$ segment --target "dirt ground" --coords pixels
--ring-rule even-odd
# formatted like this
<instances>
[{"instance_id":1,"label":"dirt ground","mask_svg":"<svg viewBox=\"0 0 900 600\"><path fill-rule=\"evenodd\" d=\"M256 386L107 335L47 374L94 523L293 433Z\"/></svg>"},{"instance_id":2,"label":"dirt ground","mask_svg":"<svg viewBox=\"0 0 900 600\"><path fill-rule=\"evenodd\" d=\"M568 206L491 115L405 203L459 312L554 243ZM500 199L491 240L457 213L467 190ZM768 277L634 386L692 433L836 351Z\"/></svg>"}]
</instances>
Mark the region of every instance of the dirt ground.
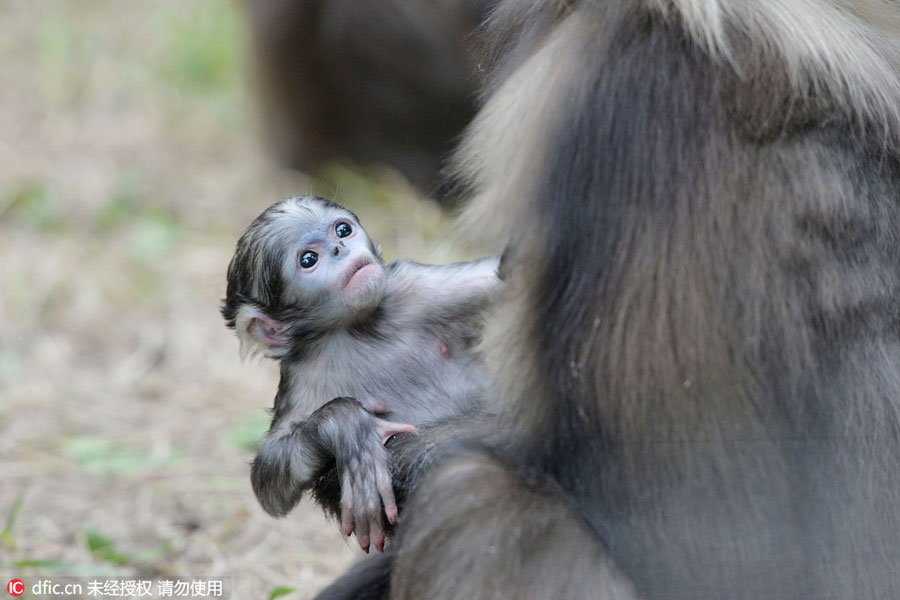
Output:
<instances>
[{"instance_id":1,"label":"dirt ground","mask_svg":"<svg viewBox=\"0 0 900 600\"><path fill-rule=\"evenodd\" d=\"M333 167L317 179L280 170L259 143L244 28L239 7L225 0L158 0L154 2L7 0L0 14L0 396L0 576L27 581L70 574L160 578L224 577L235 598L267 598L275 591L290 599L309 598L362 553L307 501L284 520L271 519L259 508L249 485L248 465L256 441L265 429L278 377L274 363L239 361L237 341L218 315L227 264L239 233L265 206L287 195L317 191L353 208L387 255L442 262L459 256L444 236L449 219L389 170Z\"/></svg>"}]
</instances>

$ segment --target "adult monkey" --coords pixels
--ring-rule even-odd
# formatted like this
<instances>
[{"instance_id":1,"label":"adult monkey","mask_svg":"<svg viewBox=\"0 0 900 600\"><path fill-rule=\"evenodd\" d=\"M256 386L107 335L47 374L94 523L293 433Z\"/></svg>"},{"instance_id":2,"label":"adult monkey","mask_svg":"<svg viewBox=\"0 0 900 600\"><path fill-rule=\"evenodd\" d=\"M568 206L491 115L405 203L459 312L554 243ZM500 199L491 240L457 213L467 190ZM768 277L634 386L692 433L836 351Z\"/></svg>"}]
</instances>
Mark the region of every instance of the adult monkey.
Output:
<instances>
[{"instance_id":1,"label":"adult monkey","mask_svg":"<svg viewBox=\"0 0 900 600\"><path fill-rule=\"evenodd\" d=\"M462 146L460 168L475 193L469 221L509 246L506 256L507 295L486 333L487 358L497 375L496 393L503 406L498 436L485 434L444 453L418 481L404 508L391 571L391 598L805 598L868 599L900 597L900 244L900 39L896 4L869 1L653 0L542 2L504 2L490 19L489 41L499 57L490 72L487 101ZM402 483L433 455L434 436L456 437L447 427L410 436L394 447ZM336 584L346 586L375 571L371 563Z\"/></svg>"}]
</instances>

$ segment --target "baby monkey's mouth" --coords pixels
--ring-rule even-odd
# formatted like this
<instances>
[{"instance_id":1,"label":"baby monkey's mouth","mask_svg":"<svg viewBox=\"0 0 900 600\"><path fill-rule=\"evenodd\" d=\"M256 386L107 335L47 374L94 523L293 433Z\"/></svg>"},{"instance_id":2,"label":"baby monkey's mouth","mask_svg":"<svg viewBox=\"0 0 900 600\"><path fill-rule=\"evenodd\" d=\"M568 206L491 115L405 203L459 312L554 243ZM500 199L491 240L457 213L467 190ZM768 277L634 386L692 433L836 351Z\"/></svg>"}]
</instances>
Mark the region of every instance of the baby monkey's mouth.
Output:
<instances>
[{"instance_id":1,"label":"baby monkey's mouth","mask_svg":"<svg viewBox=\"0 0 900 600\"><path fill-rule=\"evenodd\" d=\"M363 269L373 263L372 259L366 255L355 260L346 271L342 282L341 289L346 288L356 274Z\"/></svg>"}]
</instances>

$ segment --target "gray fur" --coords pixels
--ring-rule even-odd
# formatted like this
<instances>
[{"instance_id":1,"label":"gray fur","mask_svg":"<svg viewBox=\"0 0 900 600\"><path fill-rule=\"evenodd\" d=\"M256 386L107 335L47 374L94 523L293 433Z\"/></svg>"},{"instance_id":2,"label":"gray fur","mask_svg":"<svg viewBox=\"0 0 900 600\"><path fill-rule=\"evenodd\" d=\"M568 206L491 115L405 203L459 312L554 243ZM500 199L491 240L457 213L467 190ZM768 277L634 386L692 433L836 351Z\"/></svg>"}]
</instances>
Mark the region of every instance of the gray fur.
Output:
<instances>
[{"instance_id":1,"label":"gray fur","mask_svg":"<svg viewBox=\"0 0 900 600\"><path fill-rule=\"evenodd\" d=\"M273 421L252 467L253 488L264 509L277 517L288 513L315 479L335 460L341 487L340 511L347 534L352 526L364 548L368 548L370 536L378 548L383 544L382 500L389 509L393 503L389 457L383 446L384 437L405 424L419 426L475 411L481 406L486 379L483 363L473 348L480 337L482 313L499 288L498 258L435 267L402 260L384 267L376 246L369 240L354 214L335 204L317 197L296 197L275 204L256 219L238 243L228 274L228 289L222 311L228 325L236 329L242 345L281 361L281 379L275 402ZM337 284L350 281L351 265L372 262L372 272L352 293ZM318 253L317 271L301 269L298 259L310 249ZM343 221L355 227L352 237L341 239L331 233L335 224ZM372 415L385 411L389 422Z\"/></svg>"}]
</instances>

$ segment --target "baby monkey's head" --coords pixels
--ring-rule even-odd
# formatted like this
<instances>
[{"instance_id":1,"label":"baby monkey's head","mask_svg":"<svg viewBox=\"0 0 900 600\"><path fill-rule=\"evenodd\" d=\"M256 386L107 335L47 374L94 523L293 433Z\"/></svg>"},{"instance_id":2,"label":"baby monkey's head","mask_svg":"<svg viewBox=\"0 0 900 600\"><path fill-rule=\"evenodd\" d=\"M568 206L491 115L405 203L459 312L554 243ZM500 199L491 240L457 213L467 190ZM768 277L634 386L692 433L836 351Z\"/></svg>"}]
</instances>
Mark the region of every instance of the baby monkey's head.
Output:
<instances>
[{"instance_id":1,"label":"baby monkey's head","mask_svg":"<svg viewBox=\"0 0 900 600\"><path fill-rule=\"evenodd\" d=\"M386 275L379 247L371 241L355 215L338 204L317 196L301 196L286 199L271 206L256 218L239 240L227 273L227 290L221 311L228 326L235 329L241 342L242 356L259 352L271 358L283 357L293 346L332 330L350 326L370 315L384 298Z\"/></svg>"}]
</instances>

